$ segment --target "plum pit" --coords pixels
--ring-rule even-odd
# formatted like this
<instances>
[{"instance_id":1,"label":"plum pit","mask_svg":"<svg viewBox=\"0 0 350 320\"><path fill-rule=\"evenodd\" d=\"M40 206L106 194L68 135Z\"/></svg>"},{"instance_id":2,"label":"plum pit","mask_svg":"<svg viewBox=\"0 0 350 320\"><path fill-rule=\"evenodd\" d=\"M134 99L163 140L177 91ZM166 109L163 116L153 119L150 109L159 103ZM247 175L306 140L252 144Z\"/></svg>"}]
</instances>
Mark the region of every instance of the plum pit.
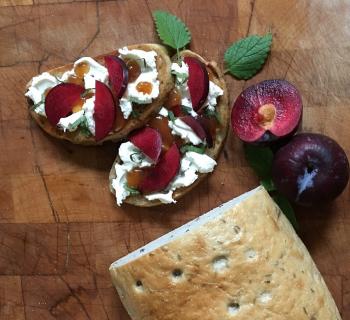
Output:
<instances>
[{"instance_id":1,"label":"plum pit","mask_svg":"<svg viewBox=\"0 0 350 320\"><path fill-rule=\"evenodd\" d=\"M276 117L276 108L273 104L269 103L267 104L265 104L260 107L258 112L259 116L259 122L260 126L266 130L270 130L273 125L275 117Z\"/></svg>"}]
</instances>

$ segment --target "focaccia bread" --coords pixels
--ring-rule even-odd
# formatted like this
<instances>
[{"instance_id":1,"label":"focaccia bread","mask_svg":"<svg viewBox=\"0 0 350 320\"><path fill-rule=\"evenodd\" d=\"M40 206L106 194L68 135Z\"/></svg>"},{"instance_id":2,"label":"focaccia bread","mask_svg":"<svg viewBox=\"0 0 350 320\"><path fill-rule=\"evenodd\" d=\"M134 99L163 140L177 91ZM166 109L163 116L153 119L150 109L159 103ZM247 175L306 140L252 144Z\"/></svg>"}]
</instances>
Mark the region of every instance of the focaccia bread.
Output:
<instances>
[{"instance_id":1,"label":"focaccia bread","mask_svg":"<svg viewBox=\"0 0 350 320\"><path fill-rule=\"evenodd\" d=\"M157 53L156 62L159 84L159 95L150 104L140 104L136 116L128 118L122 128L114 128L106 137L99 141L95 141L93 136L87 136L79 129L72 132L67 131L65 132L57 127L52 126L49 122L46 117L35 112L32 108L33 102L28 98L28 107L32 117L44 131L55 138L67 140L75 144L92 145L101 144L106 141L118 141L124 138L132 131L142 126L159 111L168 93L174 85L171 77L170 70L171 63L166 48L157 44L136 44L125 47L130 50L136 49L146 51L154 51ZM59 78L66 72L73 68L73 64L69 64L64 66L47 71L49 74ZM111 55L117 55L116 51L112 52L95 57L94 60L104 66L104 56ZM27 90L31 87L32 81L30 81L26 87ZM115 124L117 126L117 120Z\"/></svg>"},{"instance_id":2,"label":"focaccia bread","mask_svg":"<svg viewBox=\"0 0 350 320\"><path fill-rule=\"evenodd\" d=\"M180 51L180 57L192 57L197 59L203 63L207 71L210 76L210 80L216 85L221 88L223 93L218 97L216 106L215 107L218 119L220 119L220 123L216 126L215 136L212 147L205 149L205 154L211 158L217 160L224 145L228 130L229 120L228 94L226 84L221 71L218 67L216 61L208 61L196 53L189 50ZM147 199L144 195L140 194L141 195L132 195L127 197L124 201L126 203L142 207L150 207L160 205L163 203L158 199L152 200ZM172 198L176 201L196 187L209 173L198 173L198 177L195 182L194 182L188 186L179 188L174 191ZM119 156L117 156L111 168L109 177L110 185L110 191L115 195L116 191L113 187L113 180L117 178L116 171L116 164L120 164L121 160ZM172 61L177 61L175 56Z\"/></svg>"},{"instance_id":3,"label":"focaccia bread","mask_svg":"<svg viewBox=\"0 0 350 320\"><path fill-rule=\"evenodd\" d=\"M113 263L110 268L112 280L126 309L133 320L222 320L226 319L249 320L279 319L298 320L337 320L341 318L334 301L323 279L304 245L278 207L263 188L259 187L232 200Z\"/></svg>"}]
</instances>

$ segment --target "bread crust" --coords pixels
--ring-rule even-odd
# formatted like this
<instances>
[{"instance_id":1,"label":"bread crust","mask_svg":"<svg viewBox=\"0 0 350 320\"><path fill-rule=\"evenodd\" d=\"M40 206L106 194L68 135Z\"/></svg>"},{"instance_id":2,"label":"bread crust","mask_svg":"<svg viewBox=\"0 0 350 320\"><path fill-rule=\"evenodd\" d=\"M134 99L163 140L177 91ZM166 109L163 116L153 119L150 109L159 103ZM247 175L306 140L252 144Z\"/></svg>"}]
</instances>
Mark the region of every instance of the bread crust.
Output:
<instances>
[{"instance_id":1,"label":"bread crust","mask_svg":"<svg viewBox=\"0 0 350 320\"><path fill-rule=\"evenodd\" d=\"M112 131L103 139L97 142L95 141L94 136L86 137L79 129L73 132L64 132L58 128L51 125L46 117L37 114L34 110L30 110L31 103L30 99L27 99L31 116L45 132L54 137L60 139L67 140L75 144L86 145L100 145L107 141L118 141L124 138L132 131L143 126L146 122L156 114L157 114L168 94L175 84L172 79L170 70L171 66L171 62L165 47L157 44L136 44L128 46L128 49L138 49L146 51L150 51L153 50L157 52L156 62L158 71L158 77L160 84L159 91L159 95L152 103L143 105L144 107L138 118L129 118L125 126L120 131ZM49 73L56 76L60 76L65 72L72 69L74 63L66 65L46 71ZM97 62L103 64L103 57L107 55L115 55L118 51L114 51L109 53L98 56L94 58ZM31 80L26 86L26 90L31 86Z\"/></svg>"},{"instance_id":2,"label":"bread crust","mask_svg":"<svg viewBox=\"0 0 350 320\"><path fill-rule=\"evenodd\" d=\"M207 68L211 70L214 76L211 80L212 81L223 89L224 93L219 99L216 108L221 120L220 130L217 131L214 147L206 149L206 154L214 159L218 159L221 151L224 145L227 134L229 123L229 118L228 95L226 84L221 71L218 67L216 62L212 61L208 61L196 53L189 50L185 50L180 53L181 57L190 56L195 57L205 64ZM160 200L154 200L150 201L141 195L127 197L124 201L126 203L142 207L149 207L161 205L165 205ZM194 183L187 187L176 189L173 194L173 199L178 200L198 185L209 173L198 173L198 178ZM112 166L109 177L110 185L110 190L115 196L115 191L112 185L112 180L116 177L115 168L115 164L121 161L118 156Z\"/></svg>"},{"instance_id":3,"label":"bread crust","mask_svg":"<svg viewBox=\"0 0 350 320\"><path fill-rule=\"evenodd\" d=\"M265 190L261 187L251 195L219 216L152 251L136 259L118 267L111 265L110 270L112 280L126 309L133 320L147 319L152 320L220 320L224 319L247 320L303 320L340 320L341 318L334 301L324 281L306 248L293 229L289 222ZM215 271L214 262L226 258L226 265ZM173 270L181 270L182 274L180 278L174 278Z\"/></svg>"}]
</instances>

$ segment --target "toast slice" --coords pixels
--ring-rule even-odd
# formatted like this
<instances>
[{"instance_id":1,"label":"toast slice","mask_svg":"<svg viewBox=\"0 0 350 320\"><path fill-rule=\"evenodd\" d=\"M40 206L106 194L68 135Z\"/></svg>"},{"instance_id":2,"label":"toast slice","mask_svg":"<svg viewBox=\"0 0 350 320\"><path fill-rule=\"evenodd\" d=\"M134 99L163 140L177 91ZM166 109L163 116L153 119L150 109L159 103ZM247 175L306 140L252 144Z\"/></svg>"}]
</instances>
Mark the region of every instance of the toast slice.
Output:
<instances>
[{"instance_id":1,"label":"toast slice","mask_svg":"<svg viewBox=\"0 0 350 320\"><path fill-rule=\"evenodd\" d=\"M228 96L226 84L223 78L223 74L218 67L216 62L212 61L208 61L196 53L189 50L185 50L180 53L181 57L194 57L198 59L203 63L204 63L208 72L211 76L210 80L220 87L223 91L223 95L219 97L215 108L220 119L220 125L217 127L216 132L215 140L212 148L206 148L205 154L206 154L213 159L217 159L224 145L227 134L229 123L229 117ZM150 207L165 204L158 200L153 200L151 201L147 199L142 195L131 195L124 200L124 203L126 203L142 207ZM175 201L179 199L194 188L196 186L209 174L207 173L198 173L198 177L196 181L189 186L176 189L173 194L173 198ZM110 185L110 190L115 196L115 190L112 185L112 182L116 177L115 165L121 161L118 155L111 169L109 177Z\"/></svg>"},{"instance_id":2,"label":"toast slice","mask_svg":"<svg viewBox=\"0 0 350 320\"><path fill-rule=\"evenodd\" d=\"M75 144L88 145L99 145L106 141L118 141L124 138L132 131L142 126L159 111L168 93L172 88L174 84L170 72L171 62L165 47L157 44L137 44L135 45L126 46L129 50L136 49L147 51L154 51L157 53L156 62L159 84L159 95L151 103L142 105L138 109L138 113L137 117L129 117L126 121L125 125L120 129L116 128L111 131L106 137L101 140L96 142L93 136L87 137L79 128L75 131L71 132L65 132L57 127L52 126L49 122L46 117L35 112L31 107L33 105L32 101L28 98L28 106L32 117L45 132L54 137L60 139L67 140ZM56 77L60 77L67 71L72 69L73 63L47 71L48 73ZM100 64L104 65L104 56L109 55L117 55L117 50L110 53L101 55L94 58ZM32 80L26 86L27 91L30 86L31 86Z\"/></svg>"},{"instance_id":3,"label":"toast slice","mask_svg":"<svg viewBox=\"0 0 350 320\"><path fill-rule=\"evenodd\" d=\"M110 267L112 281L125 308L133 320L149 319L156 320L219 320L226 319L245 320L249 319L260 320L299 320L304 319L331 320L342 320L337 307L321 275L306 248L284 215L263 187L259 187L225 203L192 221L170 232L114 262Z\"/></svg>"}]
</instances>

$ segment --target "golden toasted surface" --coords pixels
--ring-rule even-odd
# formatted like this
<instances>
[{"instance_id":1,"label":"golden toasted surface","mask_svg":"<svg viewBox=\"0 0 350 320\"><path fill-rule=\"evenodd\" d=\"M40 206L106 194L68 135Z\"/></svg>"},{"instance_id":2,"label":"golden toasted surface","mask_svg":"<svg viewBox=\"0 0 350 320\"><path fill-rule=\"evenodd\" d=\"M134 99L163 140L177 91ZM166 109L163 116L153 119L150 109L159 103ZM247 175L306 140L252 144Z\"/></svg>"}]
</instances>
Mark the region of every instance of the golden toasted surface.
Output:
<instances>
[{"instance_id":1,"label":"golden toasted surface","mask_svg":"<svg viewBox=\"0 0 350 320\"><path fill-rule=\"evenodd\" d=\"M152 320L220 320L224 319L249 320L281 319L292 320L331 320L341 319L336 306L321 276L307 250L283 214L264 189L260 189L219 217L191 231L161 247L133 261L118 268L111 267L112 280L125 307L133 320L147 319Z\"/></svg>"},{"instance_id":2,"label":"golden toasted surface","mask_svg":"<svg viewBox=\"0 0 350 320\"><path fill-rule=\"evenodd\" d=\"M229 117L228 94L226 84L222 73L218 67L216 62L212 61L207 61L199 55L189 50L185 50L180 53L181 56L191 56L195 57L204 63L208 69L212 72L213 76L213 82L223 89L224 94L218 98L218 103L216 107L221 122L216 134L216 136L213 148L206 148L206 154L212 158L217 159L224 145L229 124ZM136 196L129 196L124 202L132 205L144 207L150 207L164 204L157 200L148 201L145 197L140 195ZM177 189L173 194L173 199L178 200L200 183L208 174L202 173L198 173L198 178L193 184L187 187ZM111 187L112 180L116 177L115 170L115 164L121 160L117 157L110 171L110 189L113 194L115 194L115 190Z\"/></svg>"},{"instance_id":3,"label":"golden toasted surface","mask_svg":"<svg viewBox=\"0 0 350 320\"><path fill-rule=\"evenodd\" d=\"M111 132L102 140L98 142L95 141L94 136L86 137L79 129L73 132L64 132L56 127L54 127L48 122L47 118L39 115L31 110L30 113L32 117L44 131L55 138L67 140L75 144L92 145L101 144L106 141L117 141L126 137L131 131L143 126L151 117L159 111L168 93L173 88L173 82L170 71L171 62L165 47L157 44L135 44L137 45L126 46L130 49L138 49L146 51L150 51L153 50L157 52L157 56L156 60L160 85L159 89L160 93L158 97L150 104L143 105L142 111L137 118L129 118L124 127L120 130ZM73 64L69 64L48 71L46 71L53 75L60 76L65 72L72 69ZM93 58L100 63L103 64L103 57L107 55L116 54L116 51ZM29 82L25 88L29 88L31 82ZM30 103L28 103L28 107L30 107Z\"/></svg>"}]
</instances>

